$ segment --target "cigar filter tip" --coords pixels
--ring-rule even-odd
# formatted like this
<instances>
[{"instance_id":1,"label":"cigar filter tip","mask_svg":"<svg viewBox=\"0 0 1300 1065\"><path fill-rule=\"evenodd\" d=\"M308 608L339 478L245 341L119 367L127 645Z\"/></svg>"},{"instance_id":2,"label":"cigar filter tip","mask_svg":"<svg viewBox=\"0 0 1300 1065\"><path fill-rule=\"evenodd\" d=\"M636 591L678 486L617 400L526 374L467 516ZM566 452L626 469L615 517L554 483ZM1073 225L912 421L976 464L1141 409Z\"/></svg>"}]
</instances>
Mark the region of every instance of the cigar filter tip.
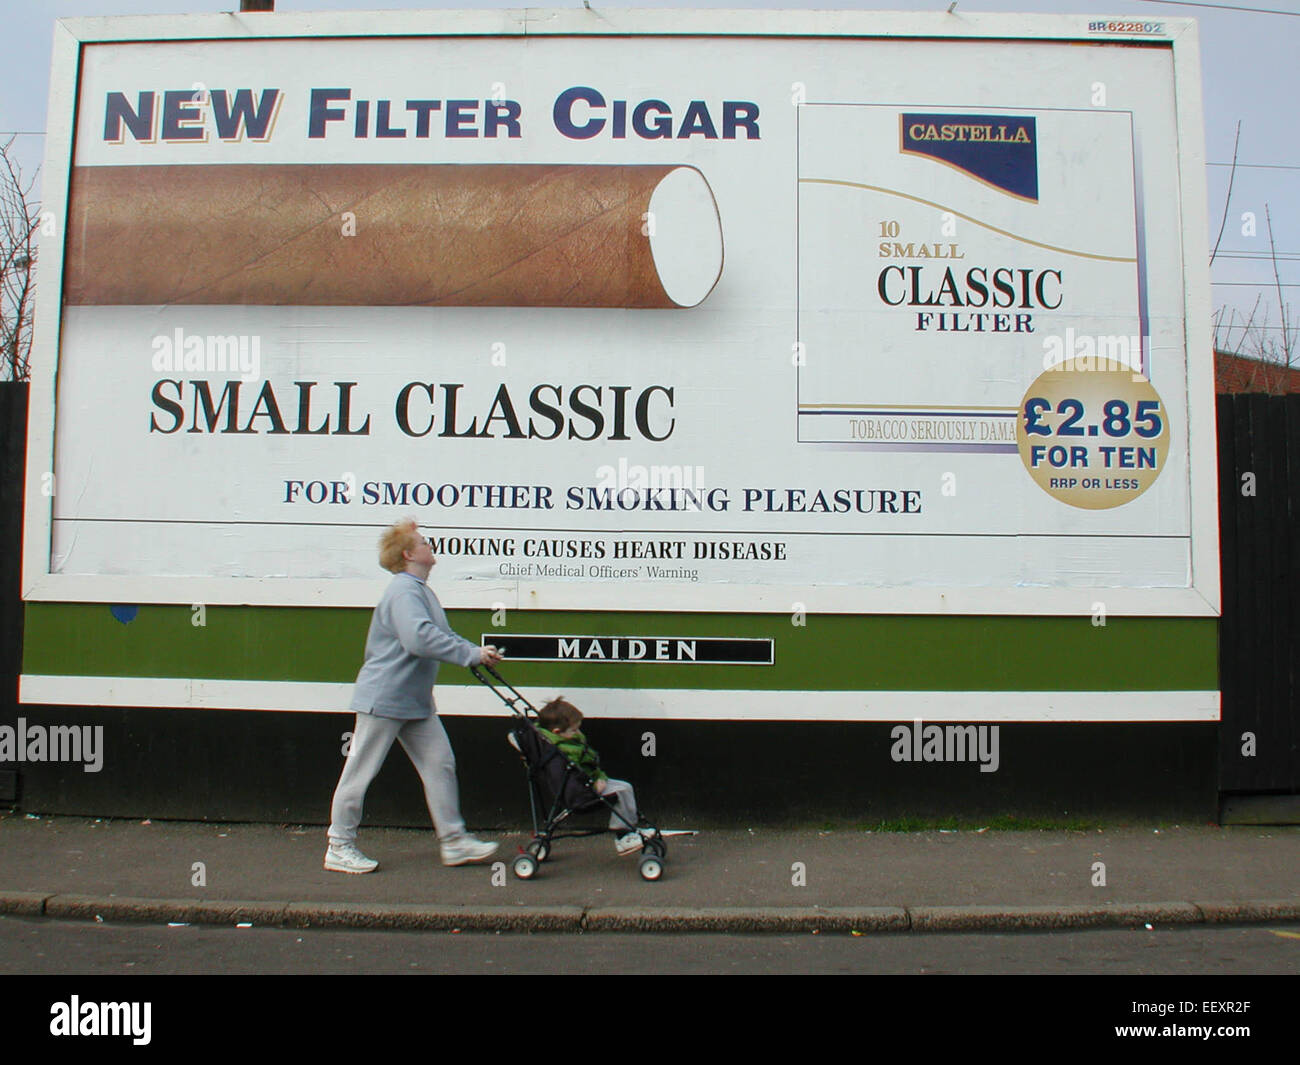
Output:
<instances>
[{"instance_id":1,"label":"cigar filter tip","mask_svg":"<svg viewBox=\"0 0 1300 1065\"><path fill-rule=\"evenodd\" d=\"M646 229L656 270L667 297L680 308L695 307L708 296L720 278L724 257L723 234L716 200L706 178L696 167L683 165L673 169L662 178L650 197Z\"/></svg>"}]
</instances>

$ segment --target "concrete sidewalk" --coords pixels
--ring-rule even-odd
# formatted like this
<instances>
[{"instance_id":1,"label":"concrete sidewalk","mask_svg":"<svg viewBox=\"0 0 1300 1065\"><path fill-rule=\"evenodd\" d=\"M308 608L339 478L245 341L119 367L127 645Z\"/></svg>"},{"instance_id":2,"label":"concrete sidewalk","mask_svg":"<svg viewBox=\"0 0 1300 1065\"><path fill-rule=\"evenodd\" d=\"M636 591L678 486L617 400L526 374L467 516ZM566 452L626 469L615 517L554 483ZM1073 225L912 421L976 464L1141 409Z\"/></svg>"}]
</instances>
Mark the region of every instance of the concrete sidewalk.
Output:
<instances>
[{"instance_id":1,"label":"concrete sidewalk","mask_svg":"<svg viewBox=\"0 0 1300 1065\"><path fill-rule=\"evenodd\" d=\"M129 821L11 814L0 816L0 911L60 918L291 926L540 931L893 931L1069 928L1300 919L1300 827L1144 826L1097 830L882 833L752 828L670 839L666 872L658 883L641 880L635 858L618 858L609 836L557 841L535 880L517 881L509 866L527 837L484 834L503 843L495 864L443 868L431 831L364 828L358 843L382 864L376 873L356 877L322 870L326 838L322 827Z\"/></svg>"}]
</instances>

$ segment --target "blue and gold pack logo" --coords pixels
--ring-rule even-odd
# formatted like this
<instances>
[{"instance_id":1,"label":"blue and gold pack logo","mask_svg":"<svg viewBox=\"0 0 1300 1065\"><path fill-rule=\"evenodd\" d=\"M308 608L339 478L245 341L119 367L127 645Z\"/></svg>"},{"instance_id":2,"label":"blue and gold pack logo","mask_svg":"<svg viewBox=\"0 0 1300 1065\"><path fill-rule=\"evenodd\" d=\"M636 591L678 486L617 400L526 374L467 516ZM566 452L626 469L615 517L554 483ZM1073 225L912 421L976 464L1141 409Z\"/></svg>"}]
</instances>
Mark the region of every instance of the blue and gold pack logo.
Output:
<instances>
[{"instance_id":1,"label":"blue and gold pack logo","mask_svg":"<svg viewBox=\"0 0 1300 1065\"><path fill-rule=\"evenodd\" d=\"M927 157L950 166L990 186L1017 198L1034 203L1038 201L1037 145L1035 118L1026 116L939 114L904 114L900 115L901 153Z\"/></svg>"}]
</instances>

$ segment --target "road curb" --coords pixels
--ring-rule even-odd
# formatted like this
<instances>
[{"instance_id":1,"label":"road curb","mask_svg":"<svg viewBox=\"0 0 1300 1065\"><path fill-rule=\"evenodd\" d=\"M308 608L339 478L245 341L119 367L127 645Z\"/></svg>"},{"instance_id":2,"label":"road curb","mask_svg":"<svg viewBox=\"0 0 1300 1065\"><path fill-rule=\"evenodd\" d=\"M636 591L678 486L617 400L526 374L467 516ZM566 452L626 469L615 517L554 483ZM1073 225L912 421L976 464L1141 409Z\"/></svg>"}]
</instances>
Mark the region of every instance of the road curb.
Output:
<instances>
[{"instance_id":1,"label":"road curb","mask_svg":"<svg viewBox=\"0 0 1300 1065\"><path fill-rule=\"evenodd\" d=\"M0 913L68 920L306 928L502 932L627 933L819 933L842 934L1051 931L1109 927L1234 924L1300 920L1300 899L1250 900L1235 902L1166 902L1095 905L810 907L806 908L756 907L502 907L235 900L206 900L60 894L25 891L0 891Z\"/></svg>"},{"instance_id":2,"label":"road curb","mask_svg":"<svg viewBox=\"0 0 1300 1065\"><path fill-rule=\"evenodd\" d=\"M1235 902L1200 902L1194 903L1201 912L1206 923L1246 923L1277 920L1300 920L1300 898L1274 900Z\"/></svg>"},{"instance_id":3,"label":"road curb","mask_svg":"<svg viewBox=\"0 0 1300 1065\"><path fill-rule=\"evenodd\" d=\"M51 896L44 892L0 892L0 914L13 914L31 916L40 916L44 914L45 903Z\"/></svg>"},{"instance_id":4,"label":"road curb","mask_svg":"<svg viewBox=\"0 0 1300 1065\"><path fill-rule=\"evenodd\" d=\"M907 911L903 907L751 908L685 908L604 907L587 910L582 930L590 932L718 932L736 933L757 932L820 932L868 933L907 931L910 925Z\"/></svg>"},{"instance_id":5,"label":"road curb","mask_svg":"<svg viewBox=\"0 0 1300 1065\"><path fill-rule=\"evenodd\" d=\"M230 900L207 900L56 894L47 897L43 913L46 917L79 920L230 925L237 924L278 925L283 923L287 903L274 901Z\"/></svg>"},{"instance_id":6,"label":"road curb","mask_svg":"<svg viewBox=\"0 0 1300 1065\"><path fill-rule=\"evenodd\" d=\"M1145 924L1159 925L1203 923L1202 911L1196 906L1186 902L1159 902L1085 906L1073 905L1000 907L983 905L956 907L926 906L909 908L913 931L992 931L1057 930L1125 926Z\"/></svg>"},{"instance_id":7,"label":"road curb","mask_svg":"<svg viewBox=\"0 0 1300 1065\"><path fill-rule=\"evenodd\" d=\"M285 910L285 923L298 928L359 928L401 930L550 932L578 932L582 930L583 909L579 906L534 907L464 907L399 904L292 903Z\"/></svg>"}]
</instances>

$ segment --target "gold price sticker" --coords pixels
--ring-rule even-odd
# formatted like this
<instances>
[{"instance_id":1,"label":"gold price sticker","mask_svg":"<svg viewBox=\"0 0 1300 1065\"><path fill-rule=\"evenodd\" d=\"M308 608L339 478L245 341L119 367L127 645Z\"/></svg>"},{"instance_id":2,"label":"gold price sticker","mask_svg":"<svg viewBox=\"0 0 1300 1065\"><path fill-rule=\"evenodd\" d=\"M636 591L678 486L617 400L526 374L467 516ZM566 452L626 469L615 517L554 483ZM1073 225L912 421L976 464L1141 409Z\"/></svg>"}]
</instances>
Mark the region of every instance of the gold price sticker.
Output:
<instances>
[{"instance_id":1,"label":"gold price sticker","mask_svg":"<svg viewBox=\"0 0 1300 1065\"><path fill-rule=\"evenodd\" d=\"M1167 460L1169 434L1165 409L1158 393L1144 376L1126 368L1099 370L1071 359L1039 375L1021 401L1017 427L1017 442L1021 458L1032 479L1052 496L1069 505L1085 509L1108 509L1128 503L1149 489Z\"/></svg>"}]
</instances>

